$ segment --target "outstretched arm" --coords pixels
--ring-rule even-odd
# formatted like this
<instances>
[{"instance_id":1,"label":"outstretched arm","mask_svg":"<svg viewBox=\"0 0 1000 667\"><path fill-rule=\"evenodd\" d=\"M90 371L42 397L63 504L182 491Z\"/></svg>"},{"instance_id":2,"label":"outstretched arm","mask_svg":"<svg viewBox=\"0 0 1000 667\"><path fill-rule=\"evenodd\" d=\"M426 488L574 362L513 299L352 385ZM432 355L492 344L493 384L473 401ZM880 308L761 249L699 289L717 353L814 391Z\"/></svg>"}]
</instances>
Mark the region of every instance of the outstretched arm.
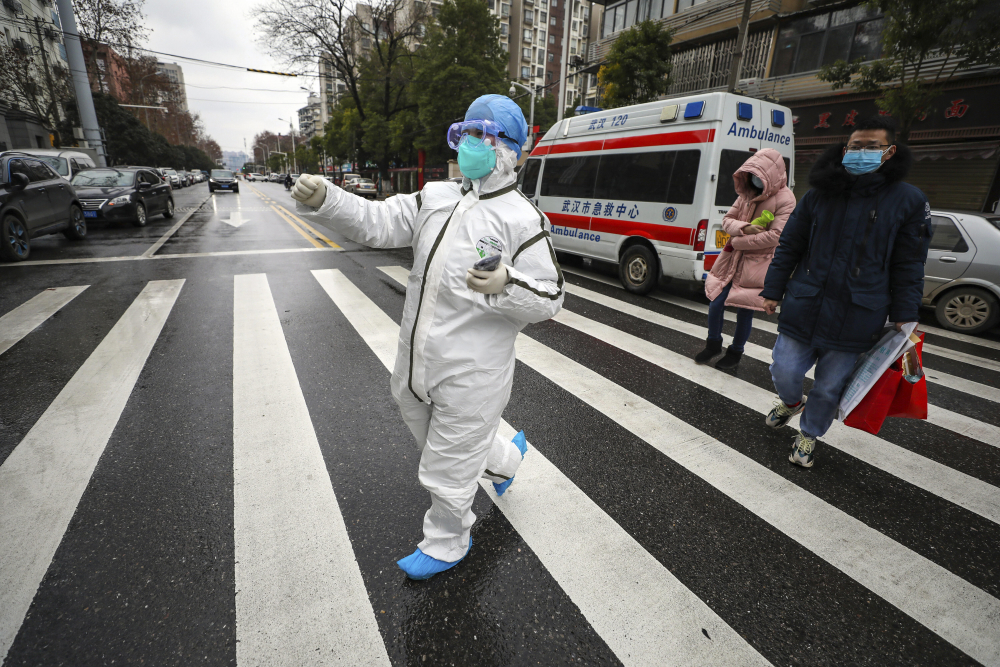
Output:
<instances>
[{"instance_id":1,"label":"outstretched arm","mask_svg":"<svg viewBox=\"0 0 1000 667\"><path fill-rule=\"evenodd\" d=\"M338 187L318 177L303 175L295 184L292 195L297 201L296 210L298 214L321 223L328 223L351 240L370 247L387 248L411 246L419 205L419 194L396 195L384 201L370 201L345 192ZM326 194L318 196L321 188Z\"/></svg>"}]
</instances>

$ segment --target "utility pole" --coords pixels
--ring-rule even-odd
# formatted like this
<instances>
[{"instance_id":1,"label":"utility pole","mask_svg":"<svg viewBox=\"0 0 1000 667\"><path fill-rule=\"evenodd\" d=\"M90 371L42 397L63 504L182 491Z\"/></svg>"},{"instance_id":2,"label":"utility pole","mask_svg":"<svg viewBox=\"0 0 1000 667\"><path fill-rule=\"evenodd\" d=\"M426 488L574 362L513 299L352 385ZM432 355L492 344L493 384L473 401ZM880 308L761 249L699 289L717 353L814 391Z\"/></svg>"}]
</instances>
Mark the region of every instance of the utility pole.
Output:
<instances>
[{"instance_id":1,"label":"utility pole","mask_svg":"<svg viewBox=\"0 0 1000 667\"><path fill-rule=\"evenodd\" d=\"M752 0L745 0L742 18L741 22L735 50L732 59L731 68L727 92L732 94L735 90L739 75L743 53L745 49L748 36L748 29L751 12Z\"/></svg>"},{"instance_id":2,"label":"utility pole","mask_svg":"<svg viewBox=\"0 0 1000 667\"><path fill-rule=\"evenodd\" d=\"M105 147L102 140L91 91L72 4L72 0L56 0L63 28L65 45L84 134L88 144L96 147L99 166L106 167Z\"/></svg>"},{"instance_id":3,"label":"utility pole","mask_svg":"<svg viewBox=\"0 0 1000 667\"><path fill-rule=\"evenodd\" d=\"M564 111L566 104L566 96L567 80L569 72L568 58L569 56L569 48L570 28L572 20L572 11L574 0L562 0L563 4L563 36L561 62L560 66L559 97L557 101L557 122L561 121L564 116Z\"/></svg>"}]
</instances>

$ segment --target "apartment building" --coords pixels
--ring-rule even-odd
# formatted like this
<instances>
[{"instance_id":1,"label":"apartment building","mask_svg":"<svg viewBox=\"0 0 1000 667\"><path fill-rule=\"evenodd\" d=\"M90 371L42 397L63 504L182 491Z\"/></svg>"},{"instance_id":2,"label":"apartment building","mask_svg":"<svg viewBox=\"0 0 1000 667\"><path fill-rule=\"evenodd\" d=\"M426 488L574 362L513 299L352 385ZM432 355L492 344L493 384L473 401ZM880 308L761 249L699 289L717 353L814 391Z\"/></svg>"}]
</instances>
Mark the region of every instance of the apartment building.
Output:
<instances>
[{"instance_id":1,"label":"apartment building","mask_svg":"<svg viewBox=\"0 0 1000 667\"><path fill-rule=\"evenodd\" d=\"M492 13L500 19L501 45L509 53L508 72L511 80L540 89L544 95L558 95L563 53L564 19L571 20L567 53L571 72L585 65L591 44L596 40L598 33L594 26L600 19L602 5L586 0L487 0ZM594 99L596 79L592 74L572 74L567 80L565 107L579 100L584 104Z\"/></svg>"},{"instance_id":2,"label":"apartment building","mask_svg":"<svg viewBox=\"0 0 1000 667\"><path fill-rule=\"evenodd\" d=\"M172 84L169 99L177 105L180 111L184 112L188 111L188 107L182 67L175 63L157 62L157 72Z\"/></svg>"},{"instance_id":3,"label":"apartment building","mask_svg":"<svg viewBox=\"0 0 1000 667\"><path fill-rule=\"evenodd\" d=\"M318 134L322 134L323 130L320 96L310 93L306 106L298 109L298 116L299 132L303 140L307 141Z\"/></svg>"},{"instance_id":4,"label":"apartment building","mask_svg":"<svg viewBox=\"0 0 1000 667\"><path fill-rule=\"evenodd\" d=\"M739 88L748 96L773 98L792 109L796 148L795 194L801 197L808 188L808 173L826 145L846 140L857 120L879 113L875 94L859 94L848 88L836 90L816 77L820 68L837 60L876 59L882 56L881 37L884 17L855 0L754 0L747 43L741 67ZM908 181L925 191L933 207L992 210L1000 198L1000 119L995 111L1000 97L1000 68L985 67L965 72L953 79L914 127L908 139L915 159ZM740 0L622 0L605 7L598 40L592 44L591 60L599 64L620 32L647 18L675 29L672 80L668 97L726 88L744 2Z\"/></svg>"},{"instance_id":5,"label":"apartment building","mask_svg":"<svg viewBox=\"0 0 1000 667\"><path fill-rule=\"evenodd\" d=\"M53 121L65 118L65 107L56 89L61 81L64 85L69 78L68 64L58 9L51 0L3 0L0 4L0 41L19 54L32 57L35 71L26 74L27 90L0 92L0 149L51 147L49 129ZM35 96L42 106L47 106L52 97L56 97L55 112L57 118L47 119L36 116L31 110L32 105L20 97L26 93Z\"/></svg>"}]
</instances>

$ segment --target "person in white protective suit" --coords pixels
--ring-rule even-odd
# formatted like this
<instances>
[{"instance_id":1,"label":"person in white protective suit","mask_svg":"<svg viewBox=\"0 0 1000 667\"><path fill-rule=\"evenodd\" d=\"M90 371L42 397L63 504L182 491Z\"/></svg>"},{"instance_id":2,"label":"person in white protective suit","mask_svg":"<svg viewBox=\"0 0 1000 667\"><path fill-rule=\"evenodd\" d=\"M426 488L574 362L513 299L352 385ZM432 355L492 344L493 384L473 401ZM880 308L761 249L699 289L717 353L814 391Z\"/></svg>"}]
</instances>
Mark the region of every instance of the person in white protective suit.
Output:
<instances>
[{"instance_id":1,"label":"person in white protective suit","mask_svg":"<svg viewBox=\"0 0 1000 667\"><path fill-rule=\"evenodd\" d=\"M413 267L409 275L391 391L420 449L419 482L431 495L431 505L423 520L424 537L413 554L397 562L411 579L426 579L457 564L471 549L472 506L480 476L492 481L499 495L507 490L527 449L523 433L508 442L496 434L510 395L514 368L514 341L524 325L552 318L563 304L563 277L550 241L548 220L516 187L515 167L528 133L523 114L513 101L501 95L487 95L474 100L463 122L453 124L448 131L449 145L457 151L464 182L429 182L420 193L394 196L381 203L348 194L317 176L301 175L293 189L298 213L332 226L352 240L373 247L413 247ZM472 267L479 262L486 264L497 254L500 264L480 270Z\"/></svg>"}]
</instances>

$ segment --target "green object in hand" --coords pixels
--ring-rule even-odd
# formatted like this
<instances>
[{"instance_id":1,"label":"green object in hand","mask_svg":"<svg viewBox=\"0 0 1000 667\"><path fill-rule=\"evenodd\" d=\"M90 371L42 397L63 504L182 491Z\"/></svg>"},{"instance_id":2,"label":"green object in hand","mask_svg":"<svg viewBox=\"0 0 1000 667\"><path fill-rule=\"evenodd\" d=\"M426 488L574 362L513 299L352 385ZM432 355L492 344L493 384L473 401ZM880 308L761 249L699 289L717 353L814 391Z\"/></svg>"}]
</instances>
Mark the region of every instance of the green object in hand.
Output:
<instances>
[{"instance_id":1,"label":"green object in hand","mask_svg":"<svg viewBox=\"0 0 1000 667\"><path fill-rule=\"evenodd\" d=\"M766 228L774 219L774 215L768 210L764 210L761 215L749 224Z\"/></svg>"}]
</instances>

